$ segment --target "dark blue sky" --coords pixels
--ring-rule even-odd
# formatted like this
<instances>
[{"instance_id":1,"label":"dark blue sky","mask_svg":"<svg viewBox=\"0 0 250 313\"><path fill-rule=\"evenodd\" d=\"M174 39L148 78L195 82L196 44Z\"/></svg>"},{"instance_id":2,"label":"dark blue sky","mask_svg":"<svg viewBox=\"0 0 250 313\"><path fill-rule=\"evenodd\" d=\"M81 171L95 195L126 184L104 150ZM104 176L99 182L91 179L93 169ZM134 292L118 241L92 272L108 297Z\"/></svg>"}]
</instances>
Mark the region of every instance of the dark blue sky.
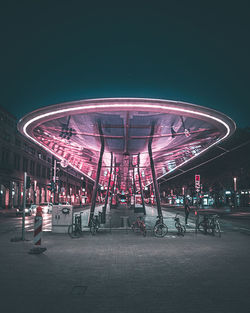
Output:
<instances>
[{"instance_id":1,"label":"dark blue sky","mask_svg":"<svg viewBox=\"0 0 250 313\"><path fill-rule=\"evenodd\" d=\"M250 25L248 1L147 1L142 2L116 1L93 1L93 4L83 4L91 1L40 1L4 1L0 7L1 39L1 69L0 73L1 95L1 105L19 118L34 109L47 105L70 100L101 97L152 97L186 101L213 108L225 113L236 121L237 125L241 127L250 126L249 84L250 62L250 48L249 37Z\"/></svg>"}]
</instances>

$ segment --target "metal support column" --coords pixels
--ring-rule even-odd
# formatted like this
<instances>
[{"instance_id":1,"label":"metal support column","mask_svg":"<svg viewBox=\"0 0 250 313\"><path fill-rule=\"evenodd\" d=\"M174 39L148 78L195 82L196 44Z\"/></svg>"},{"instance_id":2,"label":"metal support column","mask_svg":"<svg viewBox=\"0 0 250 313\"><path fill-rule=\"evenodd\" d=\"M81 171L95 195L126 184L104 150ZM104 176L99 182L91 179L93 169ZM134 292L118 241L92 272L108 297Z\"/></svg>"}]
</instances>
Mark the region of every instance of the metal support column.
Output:
<instances>
[{"instance_id":1,"label":"metal support column","mask_svg":"<svg viewBox=\"0 0 250 313\"><path fill-rule=\"evenodd\" d=\"M151 132L149 141L148 145L148 149L150 160L151 169L155 194L157 206L158 216L162 217L162 211L160 203L160 199L158 185L156 178L156 175L155 170L153 157L152 152L152 144L154 132L155 127L155 123L152 123L151 128Z\"/></svg>"},{"instance_id":2,"label":"metal support column","mask_svg":"<svg viewBox=\"0 0 250 313\"><path fill-rule=\"evenodd\" d=\"M90 215L89 222L93 219L95 208L97 192L99 181L102 164L104 149L105 144L104 143L104 139L101 125L101 121L99 119L98 124L98 128L100 136L101 146L101 147L98 164L97 172L95 181L93 189L93 193L91 203Z\"/></svg>"},{"instance_id":3,"label":"metal support column","mask_svg":"<svg viewBox=\"0 0 250 313\"><path fill-rule=\"evenodd\" d=\"M135 198L136 190L135 179L134 166L133 167L133 196L134 200L133 198L134 202L133 200L134 206L135 208Z\"/></svg>"},{"instance_id":4,"label":"metal support column","mask_svg":"<svg viewBox=\"0 0 250 313\"><path fill-rule=\"evenodd\" d=\"M114 178L113 185L111 189L111 195L110 204L110 208L112 208L112 201L115 188L115 184L116 174L116 158L114 158Z\"/></svg>"},{"instance_id":5,"label":"metal support column","mask_svg":"<svg viewBox=\"0 0 250 313\"><path fill-rule=\"evenodd\" d=\"M54 190L53 189L54 197L54 202L53 202L55 205L56 201L56 169L57 163L56 159L54 159L54 163L53 174ZM39 196L40 198L40 195ZM40 202L40 199L39 200Z\"/></svg>"},{"instance_id":6,"label":"metal support column","mask_svg":"<svg viewBox=\"0 0 250 313\"><path fill-rule=\"evenodd\" d=\"M13 204L13 187L14 183L15 182L11 181L9 183L9 191L10 189L9 194L9 208L13 208L14 207Z\"/></svg>"},{"instance_id":7,"label":"metal support column","mask_svg":"<svg viewBox=\"0 0 250 313\"><path fill-rule=\"evenodd\" d=\"M105 224L106 221L106 211L108 200L109 195L109 191L111 180L112 173L113 167L113 154L111 151L111 158L110 173L108 184L107 191L105 199L105 202L102 213L103 215L103 220Z\"/></svg>"},{"instance_id":8,"label":"metal support column","mask_svg":"<svg viewBox=\"0 0 250 313\"><path fill-rule=\"evenodd\" d=\"M143 192L141 180L140 169L139 167L140 163L140 153L138 153L138 160L137 164L138 168L137 167L138 171L138 175L140 188L142 203L144 214L145 216L146 214L145 205Z\"/></svg>"}]
</instances>

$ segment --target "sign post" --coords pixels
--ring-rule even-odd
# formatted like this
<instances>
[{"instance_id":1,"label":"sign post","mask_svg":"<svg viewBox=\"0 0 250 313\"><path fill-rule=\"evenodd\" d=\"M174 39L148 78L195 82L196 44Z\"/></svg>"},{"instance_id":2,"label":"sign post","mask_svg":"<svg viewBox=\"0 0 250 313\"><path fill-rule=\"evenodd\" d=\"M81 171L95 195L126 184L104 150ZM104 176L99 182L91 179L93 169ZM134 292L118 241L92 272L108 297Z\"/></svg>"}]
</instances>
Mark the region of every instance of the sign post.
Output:
<instances>
[{"instance_id":1,"label":"sign post","mask_svg":"<svg viewBox=\"0 0 250 313\"><path fill-rule=\"evenodd\" d=\"M195 175L195 182L196 198L196 205L198 209L198 200L200 189L200 185L201 187L200 182L200 175Z\"/></svg>"},{"instance_id":2,"label":"sign post","mask_svg":"<svg viewBox=\"0 0 250 313\"><path fill-rule=\"evenodd\" d=\"M200 190L200 175L195 175L195 187L197 194Z\"/></svg>"},{"instance_id":3,"label":"sign post","mask_svg":"<svg viewBox=\"0 0 250 313\"><path fill-rule=\"evenodd\" d=\"M196 226L195 231L197 235L199 221L198 206L198 199L200 188L200 175L197 175L196 173L195 178L195 182L196 198L196 208L195 212L196 220Z\"/></svg>"}]
</instances>

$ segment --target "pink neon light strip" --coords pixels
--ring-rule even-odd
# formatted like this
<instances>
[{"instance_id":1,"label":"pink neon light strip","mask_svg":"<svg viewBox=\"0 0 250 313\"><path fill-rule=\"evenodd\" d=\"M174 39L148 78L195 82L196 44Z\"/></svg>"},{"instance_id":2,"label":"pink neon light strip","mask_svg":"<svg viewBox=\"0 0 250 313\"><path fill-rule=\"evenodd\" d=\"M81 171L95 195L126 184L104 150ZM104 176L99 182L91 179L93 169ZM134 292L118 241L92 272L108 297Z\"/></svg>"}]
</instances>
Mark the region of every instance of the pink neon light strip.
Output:
<instances>
[{"instance_id":1,"label":"pink neon light strip","mask_svg":"<svg viewBox=\"0 0 250 313\"><path fill-rule=\"evenodd\" d=\"M45 117L51 116L62 113L73 112L103 108L101 109L120 108L124 108L128 109L129 108L133 109L137 108L148 109L152 109L152 105L148 104L141 104L121 103L123 104L115 103L109 103L110 104L87 105L81 105L76 107L61 109L52 112L48 112L37 116L29 120L23 127L23 131L27 137L45 149L49 152L57 157L62 160L63 158L59 156L36 140L36 139L30 136L27 132L27 127L32 123L41 119ZM154 104L153 103L153 108L162 110L178 112L183 112L199 116L205 117L212 120L216 121L221 124L226 128L227 132L223 137L189 159L185 161L173 169L169 171L165 174L157 178L157 180L167 175L183 165L188 162L189 162L216 144L223 140L228 136L230 132L230 128L227 123L220 119L209 114L198 112L192 110L180 108L176 108ZM93 181L93 179L84 173L76 167L70 163L70 166L79 172ZM173 103L177 103L176 101L170 101ZM103 99L107 101L110 99ZM155 99L149 99L152 101Z\"/></svg>"}]
</instances>

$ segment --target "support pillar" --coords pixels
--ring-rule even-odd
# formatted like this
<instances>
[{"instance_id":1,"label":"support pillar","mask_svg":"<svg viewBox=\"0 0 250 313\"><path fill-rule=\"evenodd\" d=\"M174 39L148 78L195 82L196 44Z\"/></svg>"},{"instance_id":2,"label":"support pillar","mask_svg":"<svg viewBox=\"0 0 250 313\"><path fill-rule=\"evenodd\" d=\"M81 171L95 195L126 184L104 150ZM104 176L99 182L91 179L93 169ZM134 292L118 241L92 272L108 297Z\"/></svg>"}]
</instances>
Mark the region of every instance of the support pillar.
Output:
<instances>
[{"instance_id":1,"label":"support pillar","mask_svg":"<svg viewBox=\"0 0 250 313\"><path fill-rule=\"evenodd\" d=\"M138 153L138 160L137 164L138 168L137 167L138 171L138 175L140 188L142 203L144 215L146 215L145 205L143 192L141 180L140 169L139 167L140 163L140 153Z\"/></svg>"},{"instance_id":2,"label":"support pillar","mask_svg":"<svg viewBox=\"0 0 250 313\"><path fill-rule=\"evenodd\" d=\"M14 207L13 204L13 190L14 182L10 181L9 184L10 188L9 186L10 193L9 191L9 208L13 208Z\"/></svg>"},{"instance_id":3,"label":"support pillar","mask_svg":"<svg viewBox=\"0 0 250 313\"><path fill-rule=\"evenodd\" d=\"M33 203L36 204L37 200L37 185L34 181L33 194Z\"/></svg>"},{"instance_id":4,"label":"support pillar","mask_svg":"<svg viewBox=\"0 0 250 313\"><path fill-rule=\"evenodd\" d=\"M133 192L134 204L134 208L135 206L135 196L136 190L135 179L134 166L133 167Z\"/></svg>"},{"instance_id":5,"label":"support pillar","mask_svg":"<svg viewBox=\"0 0 250 313\"><path fill-rule=\"evenodd\" d=\"M112 207L112 202L115 190L116 178L116 158L114 158L114 180L111 192L110 207L111 209Z\"/></svg>"},{"instance_id":6,"label":"support pillar","mask_svg":"<svg viewBox=\"0 0 250 313\"><path fill-rule=\"evenodd\" d=\"M149 141L148 145L148 149L150 160L151 169L153 181L154 188L156 200L158 216L161 217L162 217L162 211L160 201L160 199L158 185L157 181L156 176L155 170L153 157L152 152L152 144L154 132L155 127L155 123L152 123L151 128L151 132Z\"/></svg>"},{"instance_id":7,"label":"support pillar","mask_svg":"<svg viewBox=\"0 0 250 313\"><path fill-rule=\"evenodd\" d=\"M106 211L108 200L109 195L109 191L111 180L112 173L113 167L113 154L111 151L111 158L110 173L108 184L107 191L105 199L105 202L102 213L103 215L103 221L105 224L106 220Z\"/></svg>"},{"instance_id":8,"label":"support pillar","mask_svg":"<svg viewBox=\"0 0 250 313\"><path fill-rule=\"evenodd\" d=\"M54 202L53 202L55 205L56 201L56 171L57 163L56 159L54 159L54 163L53 174L54 190L53 189L54 198ZM40 195L39 196L40 198ZM39 200L40 202L40 199ZM70 202L71 204L71 201Z\"/></svg>"},{"instance_id":9,"label":"support pillar","mask_svg":"<svg viewBox=\"0 0 250 313\"><path fill-rule=\"evenodd\" d=\"M103 155L104 151L104 139L102 130L101 126L101 122L99 119L98 124L99 133L100 135L101 147L98 164L97 173L93 189L90 212L89 223L93 218L95 209L96 199L98 187L100 175L102 164Z\"/></svg>"}]
</instances>

